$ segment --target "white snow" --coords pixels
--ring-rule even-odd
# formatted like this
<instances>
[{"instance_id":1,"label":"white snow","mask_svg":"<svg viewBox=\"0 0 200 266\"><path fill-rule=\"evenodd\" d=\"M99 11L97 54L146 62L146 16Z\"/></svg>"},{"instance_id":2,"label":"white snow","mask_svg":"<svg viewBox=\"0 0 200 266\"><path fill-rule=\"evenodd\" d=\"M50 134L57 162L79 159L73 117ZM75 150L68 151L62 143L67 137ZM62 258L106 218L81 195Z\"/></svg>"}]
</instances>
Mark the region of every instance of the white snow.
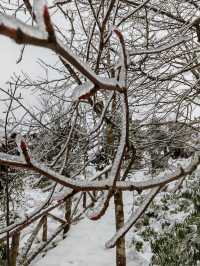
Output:
<instances>
[{"instance_id":1,"label":"white snow","mask_svg":"<svg viewBox=\"0 0 200 266\"><path fill-rule=\"evenodd\" d=\"M75 101L79 99L80 97L85 95L91 92L92 89L94 89L94 84L92 82L88 81L89 82L85 82L85 83L78 86L74 89L72 94L71 97L73 101Z\"/></svg>"},{"instance_id":2,"label":"white snow","mask_svg":"<svg viewBox=\"0 0 200 266\"><path fill-rule=\"evenodd\" d=\"M33 10L35 14L37 22L38 25L41 30L45 32L46 28L44 20L44 7L47 6L46 0L34 0L33 5Z\"/></svg>"},{"instance_id":3,"label":"white snow","mask_svg":"<svg viewBox=\"0 0 200 266\"><path fill-rule=\"evenodd\" d=\"M70 231L65 240L61 241L56 248L49 251L45 257L40 259L36 262L31 265L34 266L66 266L70 265L77 266L91 266L89 265L102 266L115 265L115 249L107 250L104 245L106 241L114 231L115 227L114 222L114 209L109 208L109 212L107 212L105 216L101 220L94 222L91 221L86 218L80 222L76 225L73 225Z\"/></svg>"},{"instance_id":4,"label":"white snow","mask_svg":"<svg viewBox=\"0 0 200 266\"><path fill-rule=\"evenodd\" d=\"M31 266L90 266L115 266L115 248L111 249L105 249L105 242L115 233L115 229L114 208L113 200L111 200L110 205L106 213L100 220L96 221L92 221L86 218L86 217L71 228L65 239L58 242L56 247L48 251L43 258L39 257L32 262ZM145 266L149 265L149 261L140 254L132 249L129 248L127 240L127 266ZM128 206L132 198L128 192L128 196L126 193L126 206ZM130 235L127 235L127 238L130 238ZM149 255L147 257L149 260Z\"/></svg>"},{"instance_id":5,"label":"white snow","mask_svg":"<svg viewBox=\"0 0 200 266\"><path fill-rule=\"evenodd\" d=\"M43 31L41 31L38 27L27 25L21 21L13 17L9 16L5 14L0 14L0 25L3 25L11 29L19 30L17 29L19 29L24 33L32 37L33 38L43 39L47 39L47 33Z\"/></svg>"}]
</instances>

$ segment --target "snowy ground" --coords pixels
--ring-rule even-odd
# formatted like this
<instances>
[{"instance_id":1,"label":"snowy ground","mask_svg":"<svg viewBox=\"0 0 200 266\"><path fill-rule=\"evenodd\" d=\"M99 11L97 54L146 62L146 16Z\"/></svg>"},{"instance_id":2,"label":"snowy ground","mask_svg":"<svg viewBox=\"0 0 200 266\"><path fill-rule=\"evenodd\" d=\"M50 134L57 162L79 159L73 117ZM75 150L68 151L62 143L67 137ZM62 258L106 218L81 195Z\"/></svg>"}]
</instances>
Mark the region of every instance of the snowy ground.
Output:
<instances>
[{"instance_id":1,"label":"snowy ground","mask_svg":"<svg viewBox=\"0 0 200 266\"><path fill-rule=\"evenodd\" d=\"M104 245L107 240L112 236L115 231L114 216L114 207L112 202L108 210L104 217L100 220L95 222L90 220L86 218L81 221L77 224L73 226L66 238L58 243L56 247L48 251L44 257L37 258L31 265L32 266L88 266L115 266L115 249L105 249ZM127 256L128 266L146 266L150 264L137 253L132 250L128 249Z\"/></svg>"},{"instance_id":2,"label":"snowy ground","mask_svg":"<svg viewBox=\"0 0 200 266\"><path fill-rule=\"evenodd\" d=\"M114 205L112 200L108 209L105 215L99 221L91 221L86 217L73 226L65 239L60 239L56 241L56 247L50 249L45 253L39 256L32 262L31 266L103 266L115 266L115 249L106 249L104 245L115 233ZM156 233L162 232L164 230L169 230L171 226L183 221L193 209L191 204L186 208L182 208L182 199L174 196L170 200L169 193L163 191L156 199L149 211L148 220L138 221L138 224L132 227L126 236L127 266L146 266L150 265L151 258L152 254L150 245L151 237L154 238L153 233L150 237L149 233L152 231ZM133 197L133 192L124 192L125 221L127 220L128 216L140 206L140 197L136 192ZM144 243L141 251L137 253L135 246L136 242ZM137 181L148 177L145 175L141 176L141 173L136 173L134 177ZM51 224L52 229L54 229L55 225Z\"/></svg>"}]
</instances>

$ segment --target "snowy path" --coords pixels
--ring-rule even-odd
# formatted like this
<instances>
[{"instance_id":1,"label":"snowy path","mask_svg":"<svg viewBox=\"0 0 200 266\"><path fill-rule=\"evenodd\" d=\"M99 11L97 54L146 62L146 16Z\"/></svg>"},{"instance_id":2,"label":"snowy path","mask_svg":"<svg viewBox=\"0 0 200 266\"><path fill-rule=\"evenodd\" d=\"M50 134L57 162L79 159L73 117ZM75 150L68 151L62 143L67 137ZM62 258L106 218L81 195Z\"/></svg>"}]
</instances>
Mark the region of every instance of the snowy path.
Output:
<instances>
[{"instance_id":1,"label":"snowy path","mask_svg":"<svg viewBox=\"0 0 200 266\"><path fill-rule=\"evenodd\" d=\"M33 266L73 266L91 266L93 265L98 266L102 266L115 265L115 249L107 250L104 247L106 241L113 235L115 227L114 222L114 211L111 206L109 210L101 220L95 222L88 219L84 219L76 225L74 225L67 236L65 240L59 242L57 247L48 251L46 256L40 259L36 262L31 265Z\"/></svg>"},{"instance_id":2,"label":"snowy path","mask_svg":"<svg viewBox=\"0 0 200 266\"><path fill-rule=\"evenodd\" d=\"M115 249L111 249L109 250L104 247L106 241L112 236L115 231L114 216L114 207L112 202L109 208L103 218L97 221L91 221L86 218L81 221L77 224L72 227L67 237L63 241L59 241L58 246L48 251L45 257L39 258L32 263L31 266L115 266ZM129 259L128 266L145 266L150 265L144 261L141 257L135 256L132 255Z\"/></svg>"}]
</instances>

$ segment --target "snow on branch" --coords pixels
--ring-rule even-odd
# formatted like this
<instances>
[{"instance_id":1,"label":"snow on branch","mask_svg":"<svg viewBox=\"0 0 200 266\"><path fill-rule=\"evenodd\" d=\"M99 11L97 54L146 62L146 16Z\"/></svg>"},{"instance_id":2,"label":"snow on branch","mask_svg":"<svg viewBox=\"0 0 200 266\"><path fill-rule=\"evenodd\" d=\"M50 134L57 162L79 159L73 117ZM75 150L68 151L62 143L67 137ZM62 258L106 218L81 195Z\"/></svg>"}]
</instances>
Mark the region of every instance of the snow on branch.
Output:
<instances>
[{"instance_id":1,"label":"snow on branch","mask_svg":"<svg viewBox=\"0 0 200 266\"><path fill-rule=\"evenodd\" d=\"M39 206L32 212L26 217L18 220L14 223L0 230L0 240L5 239L6 237L6 233L9 232L9 236L13 236L16 232L20 231L27 226L37 220L45 214L53 210L65 202L67 198L68 198L74 195L76 192L72 191L74 190L69 190L60 200L56 201L52 201L50 205L48 204L49 202L49 198Z\"/></svg>"},{"instance_id":2,"label":"snow on branch","mask_svg":"<svg viewBox=\"0 0 200 266\"><path fill-rule=\"evenodd\" d=\"M50 179L66 187L72 188L77 191L99 191L111 189L113 185L110 181L110 179L98 181L77 180L73 180L54 171L46 167L41 164L36 162L32 158L31 165L28 164L18 156L9 155L5 153L0 153L0 165L4 165L8 166L12 168L17 168L28 169L36 172L41 174ZM131 191L135 190L139 192L153 188L170 183L190 174L195 171L200 164L200 154L197 153L192 161L188 167L184 169L180 167L176 169L171 173L163 177L156 177L153 179L149 179L145 181L139 182L140 181L135 182L131 181L117 181L115 187L115 188L124 191ZM110 166L103 170L99 173L97 173L97 177L101 177L99 176L110 170ZM92 180L97 180L96 175Z\"/></svg>"},{"instance_id":3,"label":"snow on branch","mask_svg":"<svg viewBox=\"0 0 200 266\"><path fill-rule=\"evenodd\" d=\"M127 190L136 190L140 191L152 188L152 190L144 202L142 206L138 209L136 213L132 215L121 229L116 234L106 245L109 249L114 246L118 238L125 234L130 228L141 216L149 205L150 203L163 186L169 183L182 178L190 174L195 171L200 163L200 155L198 152L194 158L189 165L189 166L184 169L180 168L175 170L174 172L163 178L163 177L148 180L143 182L117 181L115 187L113 187L113 184L110 184L110 180L94 181L76 180L72 180L53 171L31 160L30 164L28 164L18 156L14 156L3 153L0 153L0 165L6 165L12 167L19 167L19 168L32 170L45 176L67 187L74 188L67 193L67 197L71 195L80 191L88 191L116 189ZM5 237L5 233L9 231L11 235L21 228L23 228L39 217L40 217L46 212L51 210L57 206L65 200L61 199L59 202L54 205L50 206L45 209L46 203L43 203L41 207L34 211L29 217L24 220L23 219L12 225L0 231L1 236L0 239L2 239ZM95 180L102 174L111 169L111 167L109 166L99 173L92 179ZM22 150L24 149L22 146Z\"/></svg>"},{"instance_id":4,"label":"snow on branch","mask_svg":"<svg viewBox=\"0 0 200 266\"><path fill-rule=\"evenodd\" d=\"M35 40L35 44L36 44L36 40L47 40L48 34L44 31L43 31L36 26L33 26L27 25L19 20L13 17L0 13L0 34L4 35L13 39L18 43L25 43L34 44L33 40Z\"/></svg>"},{"instance_id":5,"label":"snow on branch","mask_svg":"<svg viewBox=\"0 0 200 266\"><path fill-rule=\"evenodd\" d=\"M118 37L120 41L121 46L120 63L121 68L120 70L120 74L119 81L124 89L124 93L120 95L120 100L122 111L122 117L121 134L119 144L117 150L108 180L111 186L105 194L102 200L94 209L88 216L90 219L95 220L100 219L105 213L109 205L109 202L114 193L117 181L119 179L122 162L125 150L127 148L128 130L128 119L129 114L128 109L128 101L126 91L126 83L127 61L127 57L126 53L125 42L122 34L119 30L115 29L114 31Z\"/></svg>"},{"instance_id":6,"label":"snow on branch","mask_svg":"<svg viewBox=\"0 0 200 266\"><path fill-rule=\"evenodd\" d=\"M86 99L91 96L92 96L93 92L95 92L94 88L95 88L94 84L92 82L88 81L89 82L86 82L76 87L73 92L71 97L73 101L79 100Z\"/></svg>"},{"instance_id":7,"label":"snow on branch","mask_svg":"<svg viewBox=\"0 0 200 266\"><path fill-rule=\"evenodd\" d=\"M96 220L102 217L105 213L109 205L109 202L115 190L116 184L119 177L123 158L127 142L127 136L128 132L127 128L128 114L128 110L126 105L125 94L121 94L120 96L120 100L122 109L122 125L120 141L117 150L111 170L108 179L108 181L111 186L107 192L105 193L104 198L100 204L90 213L89 218L93 220Z\"/></svg>"},{"instance_id":8,"label":"snow on branch","mask_svg":"<svg viewBox=\"0 0 200 266\"><path fill-rule=\"evenodd\" d=\"M36 21L40 29L44 31L46 30L46 26L44 18L45 11L46 13L47 5L46 0L34 0L33 3L33 10Z\"/></svg>"},{"instance_id":9,"label":"snow on branch","mask_svg":"<svg viewBox=\"0 0 200 266\"><path fill-rule=\"evenodd\" d=\"M54 4L57 5L62 5L67 4L71 2L71 0L54 0Z\"/></svg>"},{"instance_id":10,"label":"snow on branch","mask_svg":"<svg viewBox=\"0 0 200 266\"><path fill-rule=\"evenodd\" d=\"M103 121L104 119L109 106L114 94L114 92L112 92L109 97L105 104L105 105L100 118L98 122L95 127L96 128L94 128L89 132L89 136L90 135L98 131L103 123Z\"/></svg>"},{"instance_id":11,"label":"snow on branch","mask_svg":"<svg viewBox=\"0 0 200 266\"><path fill-rule=\"evenodd\" d=\"M47 6L42 1L39 6L43 9L43 19L41 23L40 21L38 26L31 26L27 25L19 20L1 13L0 16L0 34L4 35L16 41L16 43L23 44L28 44L46 48L50 49L66 60L91 82L96 86L96 89L105 90L112 90L120 92L124 92L124 89L121 85L116 79L110 78L103 78L99 76L85 63L78 57L72 53L71 49L66 47L62 42L56 40L55 33L51 22L50 17ZM39 19L41 15L40 14L39 7L36 8L36 13L39 12L36 16ZM45 31L44 29L44 25L45 23Z\"/></svg>"},{"instance_id":12,"label":"snow on branch","mask_svg":"<svg viewBox=\"0 0 200 266\"><path fill-rule=\"evenodd\" d=\"M103 78L99 76L91 69L89 65L84 62L77 56L73 54L70 48L69 48L58 40L57 39L56 45L51 45L49 48L56 52L57 54L63 58L68 62L74 66L72 67L74 67L92 83L96 86L96 90L104 90L117 91L123 94L124 90L124 89L118 81L114 78Z\"/></svg>"},{"instance_id":13,"label":"snow on branch","mask_svg":"<svg viewBox=\"0 0 200 266\"><path fill-rule=\"evenodd\" d=\"M128 52L129 56L141 55L154 54L161 53L171 49L172 48L177 46L183 43L185 43L191 40L191 37L183 37L181 38L180 38L172 43L165 45L162 46L154 49L150 49L146 50L145 49L141 49L130 51Z\"/></svg>"},{"instance_id":14,"label":"snow on branch","mask_svg":"<svg viewBox=\"0 0 200 266\"><path fill-rule=\"evenodd\" d=\"M119 62L120 68L120 76L119 78L122 85L123 86L125 87L126 86L127 74L127 63L128 59L126 49L125 41L122 33L116 28L114 28L113 31L119 39L121 47L120 58L120 64Z\"/></svg>"},{"instance_id":15,"label":"snow on branch","mask_svg":"<svg viewBox=\"0 0 200 266\"><path fill-rule=\"evenodd\" d=\"M148 207L149 205L158 193L162 187L163 186L158 186L160 187L153 188L148 195L143 203L141 207L138 208L136 212L132 214L122 228L120 228L117 232L113 237L113 238L106 243L106 248L113 248L116 244L117 240L125 235L129 230L137 221L142 215Z\"/></svg>"}]
</instances>

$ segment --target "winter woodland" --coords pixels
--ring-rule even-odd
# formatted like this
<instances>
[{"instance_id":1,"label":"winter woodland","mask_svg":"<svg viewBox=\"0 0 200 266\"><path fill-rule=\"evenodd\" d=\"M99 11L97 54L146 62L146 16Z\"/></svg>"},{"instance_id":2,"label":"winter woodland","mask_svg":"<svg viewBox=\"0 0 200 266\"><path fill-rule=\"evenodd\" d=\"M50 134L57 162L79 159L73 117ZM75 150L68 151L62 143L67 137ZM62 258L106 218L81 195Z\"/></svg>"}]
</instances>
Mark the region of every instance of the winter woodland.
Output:
<instances>
[{"instance_id":1,"label":"winter woodland","mask_svg":"<svg viewBox=\"0 0 200 266\"><path fill-rule=\"evenodd\" d=\"M14 266L21 265L61 265L105 266L156 265L200 265L200 192L199 188L200 140L200 57L200 0L194 0L48 0L0 0L0 34L14 42L16 47L20 47L20 53L15 63L20 67L0 89L0 104L3 111L0 123L0 265ZM44 59L38 54L37 66L41 74L36 78L24 70L19 71L28 50L30 54L32 48L48 50L50 56ZM35 62L29 60L30 65Z\"/></svg>"}]
</instances>

